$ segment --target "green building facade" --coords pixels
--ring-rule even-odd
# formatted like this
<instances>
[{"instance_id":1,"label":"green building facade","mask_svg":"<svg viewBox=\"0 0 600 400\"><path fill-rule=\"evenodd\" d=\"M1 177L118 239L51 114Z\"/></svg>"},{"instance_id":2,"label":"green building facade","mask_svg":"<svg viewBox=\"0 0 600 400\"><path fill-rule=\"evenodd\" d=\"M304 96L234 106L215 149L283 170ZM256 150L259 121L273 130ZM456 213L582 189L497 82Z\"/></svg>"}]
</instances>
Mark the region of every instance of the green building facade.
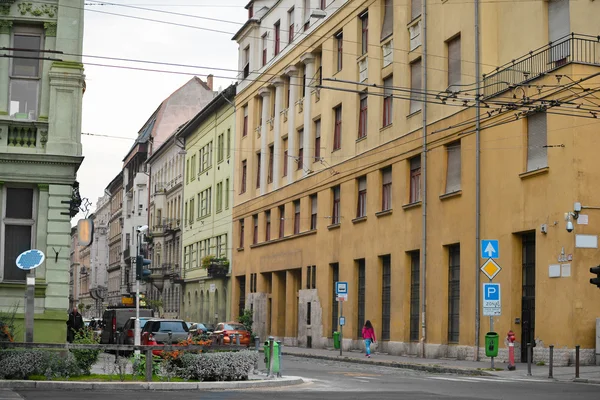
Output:
<instances>
[{"instance_id":1,"label":"green building facade","mask_svg":"<svg viewBox=\"0 0 600 400\"><path fill-rule=\"evenodd\" d=\"M0 50L0 66L0 311L7 314L16 309L15 341L24 341L24 297L26 285L26 274L16 267L15 260L20 253L31 248L39 249L46 254L46 261L35 270L34 342L64 342L66 338L66 323L69 301L70 233L70 208L76 209L78 196L76 173L83 159L81 141L81 109L85 83L81 59L84 21L83 0L59 0L40 3L7 0L0 3L0 48L11 48L16 50Z\"/></svg>"},{"instance_id":2,"label":"green building facade","mask_svg":"<svg viewBox=\"0 0 600 400\"><path fill-rule=\"evenodd\" d=\"M180 129L178 137L185 139L184 195L183 254L183 274L182 303L180 317L192 322L213 323L228 321L230 317L231 285L230 279L232 247L232 226L233 184L235 112L233 102L235 97L236 87L232 85L220 93L199 113Z\"/></svg>"}]
</instances>

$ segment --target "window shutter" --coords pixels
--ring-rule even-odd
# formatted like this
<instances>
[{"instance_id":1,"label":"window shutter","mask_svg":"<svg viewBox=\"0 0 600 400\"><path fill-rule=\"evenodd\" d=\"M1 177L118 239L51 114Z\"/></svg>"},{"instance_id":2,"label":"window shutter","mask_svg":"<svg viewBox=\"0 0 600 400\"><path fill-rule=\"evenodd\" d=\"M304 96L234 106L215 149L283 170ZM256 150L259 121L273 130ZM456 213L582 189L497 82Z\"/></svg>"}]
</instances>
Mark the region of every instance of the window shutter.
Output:
<instances>
[{"instance_id":1,"label":"window shutter","mask_svg":"<svg viewBox=\"0 0 600 400\"><path fill-rule=\"evenodd\" d=\"M393 33L393 0L384 0L384 16L381 34L381 40L383 40L389 36Z\"/></svg>"},{"instance_id":2,"label":"window shutter","mask_svg":"<svg viewBox=\"0 0 600 400\"><path fill-rule=\"evenodd\" d=\"M421 15L422 1L423 0L411 0L411 20L413 20L419 16Z\"/></svg>"},{"instance_id":3,"label":"window shutter","mask_svg":"<svg viewBox=\"0 0 600 400\"><path fill-rule=\"evenodd\" d=\"M367 190L366 189L366 178L364 177L360 178L359 179L359 191Z\"/></svg>"},{"instance_id":4,"label":"window shutter","mask_svg":"<svg viewBox=\"0 0 600 400\"><path fill-rule=\"evenodd\" d=\"M319 120L315 122L315 138L320 138L321 136L321 121Z\"/></svg>"},{"instance_id":5,"label":"window shutter","mask_svg":"<svg viewBox=\"0 0 600 400\"><path fill-rule=\"evenodd\" d=\"M446 189L446 193L451 193L457 191L461 189L461 146L460 142L455 144L449 145L446 149L448 153L447 156L447 166Z\"/></svg>"},{"instance_id":6,"label":"window shutter","mask_svg":"<svg viewBox=\"0 0 600 400\"><path fill-rule=\"evenodd\" d=\"M527 171L531 171L546 167L548 166L547 157L547 148L545 147L547 144L547 116L545 112L540 112L528 116L527 121L528 138L527 149Z\"/></svg>"},{"instance_id":7,"label":"window shutter","mask_svg":"<svg viewBox=\"0 0 600 400\"><path fill-rule=\"evenodd\" d=\"M421 60L417 60L410 65L411 69L411 89L417 91L422 91L421 74ZM421 109L421 101L420 103L421 95L411 91L410 98L410 113L416 112Z\"/></svg>"},{"instance_id":8,"label":"window shutter","mask_svg":"<svg viewBox=\"0 0 600 400\"><path fill-rule=\"evenodd\" d=\"M550 0L548 4L548 30L549 28L548 39L553 45L551 49L551 61L557 61L566 58L569 54L569 42L565 40L565 38L570 32L570 23L569 0ZM558 41L559 39L563 39L562 41Z\"/></svg>"},{"instance_id":9,"label":"window shutter","mask_svg":"<svg viewBox=\"0 0 600 400\"><path fill-rule=\"evenodd\" d=\"M456 90L459 89L453 85L459 85L461 81L461 42L460 37L458 37L448 42L448 86L449 90Z\"/></svg>"}]
</instances>

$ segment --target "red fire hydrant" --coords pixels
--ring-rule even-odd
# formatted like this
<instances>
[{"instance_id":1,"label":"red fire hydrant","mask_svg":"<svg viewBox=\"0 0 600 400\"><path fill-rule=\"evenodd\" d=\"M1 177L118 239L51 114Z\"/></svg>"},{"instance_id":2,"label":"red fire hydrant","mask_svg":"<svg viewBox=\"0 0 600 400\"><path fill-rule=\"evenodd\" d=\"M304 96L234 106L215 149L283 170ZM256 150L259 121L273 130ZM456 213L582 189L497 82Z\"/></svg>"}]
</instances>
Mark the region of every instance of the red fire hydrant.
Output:
<instances>
[{"instance_id":1,"label":"red fire hydrant","mask_svg":"<svg viewBox=\"0 0 600 400\"><path fill-rule=\"evenodd\" d=\"M509 357L508 370L512 371L516 369L515 365L514 346L515 336L514 331L510 330L507 334L507 338Z\"/></svg>"}]
</instances>

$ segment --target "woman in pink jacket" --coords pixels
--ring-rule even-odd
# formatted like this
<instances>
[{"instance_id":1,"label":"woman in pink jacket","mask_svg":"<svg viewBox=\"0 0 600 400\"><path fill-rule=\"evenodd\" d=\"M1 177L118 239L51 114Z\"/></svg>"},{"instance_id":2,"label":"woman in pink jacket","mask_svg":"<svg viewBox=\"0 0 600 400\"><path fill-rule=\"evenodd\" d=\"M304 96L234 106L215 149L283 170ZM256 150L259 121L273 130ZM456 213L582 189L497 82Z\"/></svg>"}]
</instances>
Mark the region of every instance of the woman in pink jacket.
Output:
<instances>
[{"instance_id":1,"label":"woman in pink jacket","mask_svg":"<svg viewBox=\"0 0 600 400\"><path fill-rule=\"evenodd\" d=\"M365 323L364 327L362 329L362 334L365 344L366 352L365 356L369 358L370 358L370 347L371 343L375 343L376 341L375 333L372 325L369 319Z\"/></svg>"}]
</instances>

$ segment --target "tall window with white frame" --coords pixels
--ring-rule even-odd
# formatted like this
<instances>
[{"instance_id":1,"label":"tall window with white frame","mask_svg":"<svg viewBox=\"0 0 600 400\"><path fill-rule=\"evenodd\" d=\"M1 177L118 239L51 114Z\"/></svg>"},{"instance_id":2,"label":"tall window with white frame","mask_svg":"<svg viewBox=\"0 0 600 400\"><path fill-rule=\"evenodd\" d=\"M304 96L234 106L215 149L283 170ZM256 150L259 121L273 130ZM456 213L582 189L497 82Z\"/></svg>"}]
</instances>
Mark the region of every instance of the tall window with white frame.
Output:
<instances>
[{"instance_id":1,"label":"tall window with white frame","mask_svg":"<svg viewBox=\"0 0 600 400\"><path fill-rule=\"evenodd\" d=\"M300 232L300 200L296 200L293 204L294 204L294 224L293 228L294 234L299 234Z\"/></svg>"},{"instance_id":2,"label":"tall window with white frame","mask_svg":"<svg viewBox=\"0 0 600 400\"><path fill-rule=\"evenodd\" d=\"M364 13L360 15L361 40L360 44L361 46L361 50L360 55L365 55L368 51L368 12L364 12Z\"/></svg>"},{"instance_id":3,"label":"tall window with white frame","mask_svg":"<svg viewBox=\"0 0 600 400\"><path fill-rule=\"evenodd\" d=\"M0 261L3 267L1 270L3 282L20 282L25 281L26 276L26 272L16 267L16 259L21 253L35 247L35 232L37 201L37 193L33 188L5 186L1 192L3 209L0 215L2 219L0 227L0 242L2 246L0 253Z\"/></svg>"},{"instance_id":4,"label":"tall window with white frame","mask_svg":"<svg viewBox=\"0 0 600 400\"><path fill-rule=\"evenodd\" d=\"M318 205L317 200L318 202L317 194L315 194L310 196L311 210L311 224L310 229L313 230L317 229L317 217Z\"/></svg>"},{"instance_id":5,"label":"tall window with white frame","mask_svg":"<svg viewBox=\"0 0 600 400\"><path fill-rule=\"evenodd\" d=\"M262 37L261 39L262 43L262 66L265 66L267 63L267 34L265 33Z\"/></svg>"},{"instance_id":6,"label":"tall window with white frame","mask_svg":"<svg viewBox=\"0 0 600 400\"><path fill-rule=\"evenodd\" d=\"M341 149L342 120L342 106L341 104L334 108L334 123L333 146L333 151Z\"/></svg>"},{"instance_id":7,"label":"tall window with white frame","mask_svg":"<svg viewBox=\"0 0 600 400\"><path fill-rule=\"evenodd\" d=\"M450 144L446 145L447 157L446 194L459 191L461 188L461 144L459 140Z\"/></svg>"},{"instance_id":8,"label":"tall window with white frame","mask_svg":"<svg viewBox=\"0 0 600 400\"><path fill-rule=\"evenodd\" d=\"M298 150L297 169L299 170L303 169L303 156L304 152L303 143L304 132L303 129L299 129L301 130L298 130Z\"/></svg>"},{"instance_id":9,"label":"tall window with white frame","mask_svg":"<svg viewBox=\"0 0 600 400\"><path fill-rule=\"evenodd\" d=\"M319 119L315 121L315 140L314 157L314 161L317 162L321 161L321 120Z\"/></svg>"},{"instance_id":10,"label":"tall window with white frame","mask_svg":"<svg viewBox=\"0 0 600 400\"><path fill-rule=\"evenodd\" d=\"M368 109L368 96L366 92L364 92L359 95L360 112L359 113L359 124L358 139L361 139L367 136L367 131Z\"/></svg>"},{"instance_id":11,"label":"tall window with white frame","mask_svg":"<svg viewBox=\"0 0 600 400\"><path fill-rule=\"evenodd\" d=\"M447 42L448 62L448 90L452 91L456 91L460 89L461 79L461 39L460 35L455 37Z\"/></svg>"},{"instance_id":12,"label":"tall window with white frame","mask_svg":"<svg viewBox=\"0 0 600 400\"><path fill-rule=\"evenodd\" d=\"M248 132L248 105L244 105L246 106L243 106L243 122L242 135L243 137L247 136Z\"/></svg>"},{"instance_id":13,"label":"tall window with white frame","mask_svg":"<svg viewBox=\"0 0 600 400\"><path fill-rule=\"evenodd\" d=\"M422 12L422 0L411 0L411 20L413 20L420 16Z\"/></svg>"},{"instance_id":14,"label":"tall window with white frame","mask_svg":"<svg viewBox=\"0 0 600 400\"><path fill-rule=\"evenodd\" d=\"M270 241L271 233L271 212L272 211L269 210L265 211L265 225L266 223L265 232L265 241Z\"/></svg>"},{"instance_id":15,"label":"tall window with white frame","mask_svg":"<svg viewBox=\"0 0 600 400\"><path fill-rule=\"evenodd\" d=\"M410 114L414 113L422 109L422 97L420 93L422 92L422 81L421 77L422 73L421 66L421 59L418 59L410 64L411 78L410 108L409 110Z\"/></svg>"},{"instance_id":16,"label":"tall window with white frame","mask_svg":"<svg viewBox=\"0 0 600 400\"><path fill-rule=\"evenodd\" d=\"M391 166L381 170L382 184L382 207L381 211L387 211L392 209L392 168Z\"/></svg>"},{"instance_id":17,"label":"tall window with white frame","mask_svg":"<svg viewBox=\"0 0 600 400\"><path fill-rule=\"evenodd\" d=\"M303 9L304 13L304 26L303 28L305 32L310 26L310 17L311 13L310 8L310 0L304 0L304 5Z\"/></svg>"},{"instance_id":18,"label":"tall window with white frame","mask_svg":"<svg viewBox=\"0 0 600 400\"><path fill-rule=\"evenodd\" d=\"M283 238L285 235L285 207L286 206L282 205L278 207L279 225L279 238Z\"/></svg>"},{"instance_id":19,"label":"tall window with white frame","mask_svg":"<svg viewBox=\"0 0 600 400\"><path fill-rule=\"evenodd\" d=\"M252 216L253 222L253 244L257 244L258 242L258 221L259 219L257 214L256 214Z\"/></svg>"},{"instance_id":20,"label":"tall window with white frame","mask_svg":"<svg viewBox=\"0 0 600 400\"><path fill-rule=\"evenodd\" d=\"M341 31L334 36L336 44L336 71L338 72L342 70L343 64L343 32Z\"/></svg>"},{"instance_id":21,"label":"tall window with white frame","mask_svg":"<svg viewBox=\"0 0 600 400\"><path fill-rule=\"evenodd\" d=\"M279 54L280 50L280 32L281 34L280 25L281 25L280 21L277 21L274 25L274 33L275 37L274 50L274 55L276 56Z\"/></svg>"},{"instance_id":22,"label":"tall window with white frame","mask_svg":"<svg viewBox=\"0 0 600 400\"><path fill-rule=\"evenodd\" d=\"M393 77L391 75L383 80L384 91L383 104L383 127L386 127L392 124L393 114Z\"/></svg>"},{"instance_id":23,"label":"tall window with white frame","mask_svg":"<svg viewBox=\"0 0 600 400\"><path fill-rule=\"evenodd\" d=\"M539 113L530 114L527 118L527 171L535 171L535 170L548 167L547 148L547 114L544 112L537 112Z\"/></svg>"},{"instance_id":24,"label":"tall window with white frame","mask_svg":"<svg viewBox=\"0 0 600 400\"><path fill-rule=\"evenodd\" d=\"M250 72L250 47L248 46L244 48L243 53L243 59L242 57L243 63L243 77L244 79L248 77Z\"/></svg>"},{"instance_id":25,"label":"tall window with white frame","mask_svg":"<svg viewBox=\"0 0 600 400\"><path fill-rule=\"evenodd\" d=\"M13 47L20 50L14 51L11 59L12 65L10 76L10 92L9 113L12 118L31 120L36 120L38 115L38 102L40 90L40 75L41 70L40 51L42 47L42 34L40 30L33 28L19 27L15 27L13 35Z\"/></svg>"},{"instance_id":26,"label":"tall window with white frame","mask_svg":"<svg viewBox=\"0 0 600 400\"><path fill-rule=\"evenodd\" d=\"M292 7L288 12L288 43L292 43L294 38L294 29L295 25L294 18L294 7Z\"/></svg>"},{"instance_id":27,"label":"tall window with white frame","mask_svg":"<svg viewBox=\"0 0 600 400\"><path fill-rule=\"evenodd\" d=\"M336 225L340 223L340 186L338 185L332 189L332 195L333 199L332 204L332 215L331 217L332 221L332 225Z\"/></svg>"},{"instance_id":28,"label":"tall window with white frame","mask_svg":"<svg viewBox=\"0 0 600 400\"><path fill-rule=\"evenodd\" d=\"M366 175L357 179L357 211L356 218L366 217L367 188L367 182Z\"/></svg>"},{"instance_id":29,"label":"tall window with white frame","mask_svg":"<svg viewBox=\"0 0 600 400\"><path fill-rule=\"evenodd\" d=\"M413 203L417 202L421 200L421 157L417 156L410 159L410 194L409 203Z\"/></svg>"}]
</instances>

